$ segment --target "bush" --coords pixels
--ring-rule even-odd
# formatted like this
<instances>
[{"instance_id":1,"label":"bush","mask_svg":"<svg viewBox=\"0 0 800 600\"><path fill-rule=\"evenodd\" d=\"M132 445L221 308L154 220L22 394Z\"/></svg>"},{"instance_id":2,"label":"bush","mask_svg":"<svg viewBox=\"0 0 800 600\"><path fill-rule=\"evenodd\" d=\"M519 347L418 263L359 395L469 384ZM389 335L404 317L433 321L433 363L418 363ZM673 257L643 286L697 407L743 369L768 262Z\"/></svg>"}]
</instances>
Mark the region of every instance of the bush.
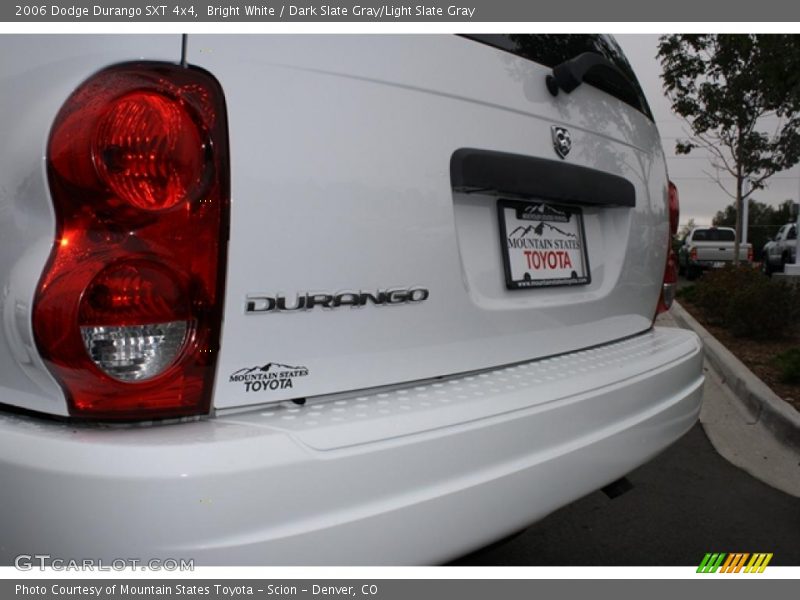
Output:
<instances>
[{"instance_id":1,"label":"bush","mask_svg":"<svg viewBox=\"0 0 800 600\"><path fill-rule=\"evenodd\" d=\"M781 372L781 380L786 383L800 383L800 348L793 348L780 354L775 357L775 362Z\"/></svg>"},{"instance_id":2,"label":"bush","mask_svg":"<svg viewBox=\"0 0 800 600\"><path fill-rule=\"evenodd\" d=\"M702 309L708 322L725 327L735 336L755 338L781 338L791 333L797 319L800 315L800 295L796 288L768 279L750 266L741 266L737 268L731 266L707 273L696 285L691 295L695 304Z\"/></svg>"},{"instance_id":3,"label":"bush","mask_svg":"<svg viewBox=\"0 0 800 600\"><path fill-rule=\"evenodd\" d=\"M759 273L749 268L729 266L719 270L709 271L695 284L694 297L695 304L703 310L709 322L719 325L726 325L734 295L744 289L758 286L765 278Z\"/></svg>"},{"instance_id":4,"label":"bush","mask_svg":"<svg viewBox=\"0 0 800 600\"><path fill-rule=\"evenodd\" d=\"M696 303L696 295L697 289L695 284L691 284L683 287L679 288L676 294L676 298L693 304Z\"/></svg>"}]
</instances>

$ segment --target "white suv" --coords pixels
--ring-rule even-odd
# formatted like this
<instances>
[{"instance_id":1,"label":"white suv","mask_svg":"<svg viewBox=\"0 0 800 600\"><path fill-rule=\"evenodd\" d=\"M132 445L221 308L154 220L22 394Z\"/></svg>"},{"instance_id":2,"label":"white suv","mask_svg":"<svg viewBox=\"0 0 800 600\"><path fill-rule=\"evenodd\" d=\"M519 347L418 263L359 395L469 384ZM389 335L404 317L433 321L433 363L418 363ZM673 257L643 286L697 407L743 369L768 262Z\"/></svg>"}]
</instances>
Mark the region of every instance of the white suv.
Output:
<instances>
[{"instance_id":1,"label":"white suv","mask_svg":"<svg viewBox=\"0 0 800 600\"><path fill-rule=\"evenodd\" d=\"M189 35L185 48L180 36L65 36L2 36L0 76L0 280L3 289L0 335L0 559L6 565L21 553L65 557L189 557L199 564L440 563L486 545L627 474L682 436L697 420L703 383L700 342L691 332L653 327L655 315L669 307L676 266L667 249L678 220L677 193L668 181L659 133L633 74L613 39L602 36L262 36Z\"/></svg>"}]
</instances>

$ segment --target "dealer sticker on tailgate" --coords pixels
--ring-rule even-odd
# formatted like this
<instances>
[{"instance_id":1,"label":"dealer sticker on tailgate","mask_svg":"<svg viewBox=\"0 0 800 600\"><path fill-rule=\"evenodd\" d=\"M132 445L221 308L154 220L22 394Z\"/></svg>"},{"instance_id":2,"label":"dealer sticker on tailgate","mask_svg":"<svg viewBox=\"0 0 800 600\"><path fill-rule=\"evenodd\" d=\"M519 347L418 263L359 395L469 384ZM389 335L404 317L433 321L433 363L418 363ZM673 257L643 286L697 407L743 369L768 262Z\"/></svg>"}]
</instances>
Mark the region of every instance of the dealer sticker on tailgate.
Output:
<instances>
[{"instance_id":1,"label":"dealer sticker on tailgate","mask_svg":"<svg viewBox=\"0 0 800 600\"><path fill-rule=\"evenodd\" d=\"M542 202L526 202L506 200L498 200L500 231L507 289L519 289L540 287L589 284L590 275L581 209Z\"/></svg>"}]
</instances>

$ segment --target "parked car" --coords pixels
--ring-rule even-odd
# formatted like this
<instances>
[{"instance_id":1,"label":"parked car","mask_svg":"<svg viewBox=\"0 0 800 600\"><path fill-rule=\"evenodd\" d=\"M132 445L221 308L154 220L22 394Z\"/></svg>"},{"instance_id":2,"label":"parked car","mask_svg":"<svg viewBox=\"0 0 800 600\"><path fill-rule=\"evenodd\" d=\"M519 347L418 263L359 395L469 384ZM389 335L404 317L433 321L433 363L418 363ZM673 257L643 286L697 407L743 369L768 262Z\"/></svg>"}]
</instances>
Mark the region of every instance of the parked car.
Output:
<instances>
[{"instance_id":1,"label":"parked car","mask_svg":"<svg viewBox=\"0 0 800 600\"><path fill-rule=\"evenodd\" d=\"M735 230L727 227L698 227L691 230L686 236L678 252L678 258L680 274L691 280L695 279L705 270L721 268L734 262L735 251L734 253ZM751 244L746 244L740 244L739 253L739 261L744 262L753 262L753 249Z\"/></svg>"},{"instance_id":2,"label":"parked car","mask_svg":"<svg viewBox=\"0 0 800 600\"><path fill-rule=\"evenodd\" d=\"M765 244L762 254L762 269L768 276L775 272L782 272L786 264L791 264L795 262L797 237L796 224L789 223L782 226L774 238Z\"/></svg>"},{"instance_id":3,"label":"parked car","mask_svg":"<svg viewBox=\"0 0 800 600\"><path fill-rule=\"evenodd\" d=\"M703 383L701 344L691 331L653 326L675 293L676 267L667 245L678 224L678 190L669 183L659 133L634 75L613 38L593 35L382 36L192 35L2 36L0 75L0 281L3 291L0 337L0 562L32 551L62 558L191 558L198 564L424 564L448 561L524 528L558 508L622 477L679 439L697 420Z\"/></svg>"}]
</instances>

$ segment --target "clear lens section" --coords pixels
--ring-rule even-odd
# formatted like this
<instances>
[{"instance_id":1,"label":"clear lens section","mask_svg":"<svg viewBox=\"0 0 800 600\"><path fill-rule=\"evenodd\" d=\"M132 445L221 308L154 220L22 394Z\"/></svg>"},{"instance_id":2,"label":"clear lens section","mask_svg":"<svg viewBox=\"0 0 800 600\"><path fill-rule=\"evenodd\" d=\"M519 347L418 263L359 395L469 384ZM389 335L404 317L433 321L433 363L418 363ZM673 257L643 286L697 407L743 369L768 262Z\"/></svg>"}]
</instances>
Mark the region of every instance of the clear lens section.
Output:
<instances>
[{"instance_id":1,"label":"clear lens section","mask_svg":"<svg viewBox=\"0 0 800 600\"><path fill-rule=\"evenodd\" d=\"M81 327L81 332L86 350L95 364L107 374L119 380L130 382L149 379L163 372L177 357L186 339L188 328L186 320L134 326L89 326Z\"/></svg>"},{"instance_id":2,"label":"clear lens section","mask_svg":"<svg viewBox=\"0 0 800 600\"><path fill-rule=\"evenodd\" d=\"M670 283L664 283L662 289L662 299L663 303L668 310L671 306L676 296L677 287L676 284Z\"/></svg>"}]
</instances>

